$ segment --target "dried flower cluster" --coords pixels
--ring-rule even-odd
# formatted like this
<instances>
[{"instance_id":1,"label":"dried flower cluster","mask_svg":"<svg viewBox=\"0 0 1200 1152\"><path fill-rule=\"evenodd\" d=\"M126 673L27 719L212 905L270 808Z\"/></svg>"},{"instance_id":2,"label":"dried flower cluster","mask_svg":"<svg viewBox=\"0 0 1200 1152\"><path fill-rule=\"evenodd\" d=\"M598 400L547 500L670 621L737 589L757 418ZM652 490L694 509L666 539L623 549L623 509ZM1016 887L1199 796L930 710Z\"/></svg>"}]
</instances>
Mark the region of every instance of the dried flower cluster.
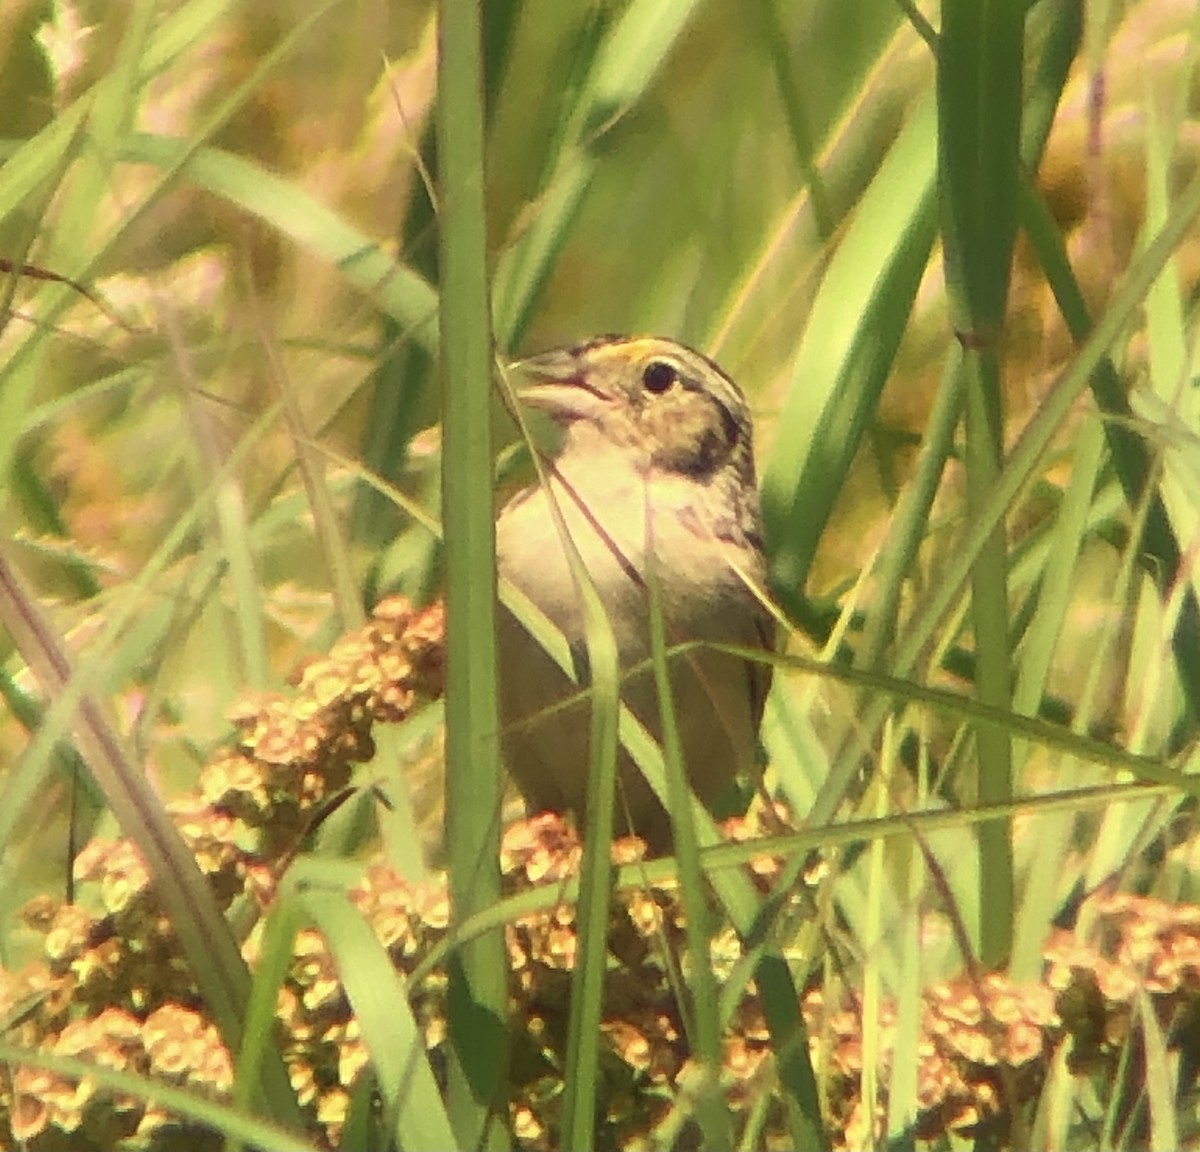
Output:
<instances>
[{"instance_id":1,"label":"dried flower cluster","mask_svg":"<svg viewBox=\"0 0 1200 1152\"><path fill-rule=\"evenodd\" d=\"M417 700L441 693L443 619L440 605L418 613L400 599L382 601L365 627L342 638L327 655L302 668L294 693L261 696L237 709L237 741L204 769L199 796L175 802L168 809L225 909L241 896L261 907L270 899L279 876L320 808L347 786L352 765L371 756L373 723L403 719ZM155 1075L203 1092L226 1093L230 1082L230 1062L215 1029L200 1014L200 1001L170 925L156 903L145 864L130 840L90 843L76 860L77 903L65 905L44 896L25 908L26 923L43 934L43 963L19 974L0 973L0 1017L11 1023L6 1036L13 1042L59 1055L79 1055L105 1065ZM98 1096L93 1088L25 1068L0 1074L0 1150L22 1139L28 1149L109 1148L134 1135L144 1146L165 1147L164 1116L130 1101Z\"/></svg>"},{"instance_id":2,"label":"dried flower cluster","mask_svg":"<svg viewBox=\"0 0 1200 1152\"><path fill-rule=\"evenodd\" d=\"M1096 1050L1096 1036L1105 1036L1103 1058L1114 1067L1135 994L1149 991L1164 1020L1180 1010L1200 987L1200 910L1137 897L1097 895L1084 907L1096 930L1099 948L1073 943L1074 934L1060 931L1047 946L1047 980L1022 986L997 973L963 978L926 989L920 1005L917 1137L1006 1125L1018 1106L1035 1098L1062 1043L1073 1053ZM691 1066L673 979L684 941L683 910L674 880L617 891L609 923L610 966L602 1028L600 1144L641 1149L656 1125L678 1121L671 1110L686 1091ZM515 918L505 926L510 968L512 1062L510 1112L518 1145L529 1150L560 1147L559 1128L569 987L578 942L572 905L550 896L537 912ZM315 934L301 941L281 1014L309 1064L308 1085L334 1138L356 1076L367 1057L326 947ZM897 1005L884 1003L874 1024L881 1095L870 1108L862 1098L864 1005L849 991L835 1004L813 990L801 1000L813 1059L827 1093L828 1118L845 1148L863 1147L871 1130L882 1136L897 1026ZM352 895L401 970L407 972L445 937L449 909L443 884L411 885L384 866L376 866ZM731 1110L745 1116L763 1108L762 1146L789 1148L768 1028L752 984L725 1034L724 1084ZM577 876L582 849L571 825L544 814L512 825L504 834L502 866L507 894L565 886ZM414 1007L435 1056L445 1040L444 977L438 972L414 991ZM723 931L713 942L713 963L726 972L741 955L735 936ZM642 844L632 837L614 844L614 862L625 866L641 859ZM1088 1014L1068 1011L1069 998L1080 986L1097 990ZM755 868L762 876L774 870L765 859ZM739 838L745 829L731 825L726 832Z\"/></svg>"},{"instance_id":3,"label":"dried flower cluster","mask_svg":"<svg viewBox=\"0 0 1200 1152\"><path fill-rule=\"evenodd\" d=\"M1075 934L1058 933L1046 947L1046 986L1055 992L1057 1010L1072 1041L1067 1059L1073 1071L1113 1070L1129 1034L1138 996L1147 996L1165 1035L1193 1070L1200 1067L1200 1032L1195 1025L1200 1014L1200 906L1178 906L1122 893L1094 897L1087 910L1095 918L1094 935L1099 942L1095 951L1080 945Z\"/></svg>"},{"instance_id":4,"label":"dried flower cluster","mask_svg":"<svg viewBox=\"0 0 1200 1152\"><path fill-rule=\"evenodd\" d=\"M143 1019L119 1008L106 1008L97 1015L71 1021L44 1047L56 1056L81 1056L91 1063L148 1077L204 1095L228 1095L233 1081L233 1066L216 1029L194 1010L167 1003ZM186 1131L167 1113L133 1098L102 1094L90 1080L73 1082L36 1068L18 1068L12 1077L11 1139L27 1142L21 1147L54 1149L58 1152L115 1148L121 1142L164 1150L178 1146L200 1151L220 1146L214 1135ZM0 1137L3 1147L11 1147L7 1132Z\"/></svg>"},{"instance_id":5,"label":"dried flower cluster","mask_svg":"<svg viewBox=\"0 0 1200 1152\"><path fill-rule=\"evenodd\" d=\"M1200 986L1200 910L1126 895L1098 895L1085 904L1077 932L1059 932L1048 944L1045 982L1024 987L991 973L926 989L920 1004L917 1136L1000 1125L1038 1091L1064 1042L1072 1068L1113 1075L1139 998L1149 998L1172 1045L1186 1049L1194 1031L1165 1024L1195 1017ZM418 613L392 600L380 606L369 624L304 669L292 694L261 697L237 710L237 742L204 770L200 795L172 806L173 817L226 908L238 897L264 907L313 817L347 785L352 764L372 755L371 724L405 717L416 699L440 690L442 619L438 608ZM225 1096L233 1078L230 1058L201 1005L169 924L156 907L145 868L130 843L91 843L76 862L81 902L64 906L44 897L27 907L26 919L42 936L42 961L21 973L0 972L0 1009L12 1043L156 1078L206 1095ZM676 989L684 950L684 915L675 880L649 881L649 873L615 893L609 927L610 964L602 1032L600 1144L631 1149L646 1147L652 1130L687 1124L679 1109L693 1075ZM527 1150L558 1147L569 984L579 942L568 887L578 875L582 848L570 823L547 814L515 823L505 832L501 864L508 895L540 890L536 910L512 917L506 928L510 975L512 1046L510 1114L517 1142ZM0 1070L0 1150L92 1152L114 1148L206 1149L215 1138L153 1107L30 1066ZM282 1047L293 1085L319 1132L335 1147L368 1055L326 942L316 931L300 933L278 1006ZM882 1131L897 1027L897 1006L884 1003L872 1023L880 1098L863 1100L865 1006L854 992L807 991L801 1004L830 1122L849 1148ZM443 877L416 886L376 862L350 895L399 970L408 976L446 936L450 909ZM789 1147L772 1042L752 983L728 1025L722 1083L732 1110L758 1125L760 1147ZM444 974L436 969L411 988L411 1004L439 1073L446 1039ZM727 929L712 941L712 963L724 977L742 956L739 940ZM612 846L616 864L638 865L644 846L632 837ZM762 889L778 876L779 862L763 856L750 869ZM760 834L760 825L733 820L724 833L737 841Z\"/></svg>"}]
</instances>

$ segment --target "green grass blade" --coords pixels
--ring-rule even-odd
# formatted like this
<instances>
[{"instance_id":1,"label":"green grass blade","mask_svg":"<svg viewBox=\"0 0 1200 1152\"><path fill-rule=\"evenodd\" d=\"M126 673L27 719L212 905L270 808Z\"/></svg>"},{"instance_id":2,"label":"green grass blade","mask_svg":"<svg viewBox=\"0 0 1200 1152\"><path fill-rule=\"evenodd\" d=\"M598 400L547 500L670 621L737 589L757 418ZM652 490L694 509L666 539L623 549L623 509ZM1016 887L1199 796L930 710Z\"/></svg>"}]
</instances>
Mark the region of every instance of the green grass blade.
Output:
<instances>
[{"instance_id":1,"label":"green grass blade","mask_svg":"<svg viewBox=\"0 0 1200 1152\"><path fill-rule=\"evenodd\" d=\"M280 990L285 981L294 956L293 948L296 935L304 925L301 909L285 892L276 897L261 926L260 947L247 998L241 1047L236 1052L233 1104L241 1110L249 1110L253 1103L263 1063L271 1058L278 1027L277 1014Z\"/></svg>"},{"instance_id":2,"label":"green grass blade","mask_svg":"<svg viewBox=\"0 0 1200 1152\"><path fill-rule=\"evenodd\" d=\"M947 289L958 336L968 350L995 342L1003 325L1017 224L1017 194L1019 182L1025 5L1002 0L976 3L965 0L946 0L942 8L942 26L938 44L938 177Z\"/></svg>"},{"instance_id":3,"label":"green grass blade","mask_svg":"<svg viewBox=\"0 0 1200 1152\"><path fill-rule=\"evenodd\" d=\"M1095 494L1103 453L1103 432L1098 421L1091 420L1076 434L1071 475L1057 514L1048 557L1043 567L1034 618L1022 642L1013 702L1015 712L1036 715L1045 693L1081 566L1081 555L1088 532L1088 513ZM1061 898L1058 885L1040 882L1042 877L1051 876L1069 854L1069 842L1078 821L1074 812L1040 817L1023 839L1030 847L1022 870L1028 881L1017 914L1010 971L1014 979L1035 980L1043 968L1042 949ZM1014 746L1014 762L1021 768L1035 747L1023 741ZM1056 779L1061 787L1074 784L1069 766Z\"/></svg>"},{"instance_id":4,"label":"green grass blade","mask_svg":"<svg viewBox=\"0 0 1200 1152\"><path fill-rule=\"evenodd\" d=\"M823 1124L817 1082L810 1059L808 1033L801 1015L799 996L786 962L778 952L766 951L755 965L755 978L770 1032L778 1074L782 1088L794 1148L826 1152L831 1147L830 1138Z\"/></svg>"},{"instance_id":5,"label":"green grass blade","mask_svg":"<svg viewBox=\"0 0 1200 1152\"><path fill-rule=\"evenodd\" d=\"M11 213L23 207L40 186L60 167L62 157L72 146L85 126L95 98L95 89L90 89L56 117L34 137L7 147L15 154L5 163L0 185L0 222L7 220ZM166 70L216 26L234 6L233 0L192 0L164 19L147 44L139 73L142 85Z\"/></svg>"},{"instance_id":6,"label":"green grass blade","mask_svg":"<svg viewBox=\"0 0 1200 1152\"><path fill-rule=\"evenodd\" d=\"M1011 659L1009 625L1007 537L1002 519L983 543L972 572L972 612L975 642L976 693L980 700L1001 710L1011 707ZM1001 468L1002 432L999 413L1000 377L998 358L994 350L967 351L966 423L968 487L968 514L972 516L992 492ZM991 823L980 830L981 877L979 937L980 958L989 968L1004 964L1011 953L1015 898L1010 828ZM984 803L1005 803L1013 794L1011 738L1004 730L976 733L979 798Z\"/></svg>"},{"instance_id":7,"label":"green grass blade","mask_svg":"<svg viewBox=\"0 0 1200 1152\"><path fill-rule=\"evenodd\" d=\"M953 439L962 409L965 380L956 350L949 359L929 414L915 471L899 502L888 538L877 565L878 594L870 609L855 661L856 667L883 670L886 655L895 635L900 605L906 577L915 564L942 476L953 447Z\"/></svg>"},{"instance_id":8,"label":"green grass blade","mask_svg":"<svg viewBox=\"0 0 1200 1152\"><path fill-rule=\"evenodd\" d=\"M324 1152L325 1145L311 1142L294 1130L256 1118L211 1099L159 1081L96 1063L39 1050L30 1050L0 1041L0 1059L9 1067L37 1067L76 1081L86 1079L115 1094L126 1095L222 1133L230 1140L263 1152Z\"/></svg>"},{"instance_id":9,"label":"green grass blade","mask_svg":"<svg viewBox=\"0 0 1200 1152\"><path fill-rule=\"evenodd\" d=\"M437 130L441 205L440 264L442 278L440 340L443 422L442 486L446 568L446 838L452 911L456 921L498 901L501 789L495 643L494 525L492 508L491 345L486 258L480 12L473 0L444 0L440 7ZM497 931L465 945L450 962L449 1016L452 1050L449 1112L460 1147L502 1146L506 1141L500 1119L507 1064L507 955L502 933Z\"/></svg>"},{"instance_id":10,"label":"green grass blade","mask_svg":"<svg viewBox=\"0 0 1200 1152\"><path fill-rule=\"evenodd\" d=\"M802 619L804 586L820 538L845 483L846 474L869 425L900 340L934 240L936 225L932 101L926 101L907 123L859 207L823 279L792 369L792 383L778 421L789 435L778 437L764 472L762 487L763 510L774 587L784 607L794 616Z\"/></svg>"},{"instance_id":11,"label":"green grass blade","mask_svg":"<svg viewBox=\"0 0 1200 1152\"><path fill-rule=\"evenodd\" d=\"M585 1151L595 1146L597 1089L600 1083L599 1042L605 977L607 970L607 936L612 873L611 846L614 830L619 697L619 660L615 637L600 599L577 554L570 559L581 595L590 677L593 690L588 771L588 807L576 924L581 942L572 978L562 1120L563 1146ZM566 533L565 524L559 524L560 533Z\"/></svg>"},{"instance_id":12,"label":"green grass blade","mask_svg":"<svg viewBox=\"0 0 1200 1152\"><path fill-rule=\"evenodd\" d=\"M1175 1069L1178 1056L1168 1055L1168 1042L1154 1005L1146 991L1139 988L1134 999L1134 1018L1141 1035L1145 1062L1143 1094L1134 1113L1136 1117L1144 1108L1148 1113L1148 1148L1179 1148L1185 1145L1179 1123L1185 1115L1184 1102L1173 1089L1180 1079Z\"/></svg>"},{"instance_id":13,"label":"green grass blade","mask_svg":"<svg viewBox=\"0 0 1200 1152\"><path fill-rule=\"evenodd\" d=\"M586 650L591 708L588 759L587 810L576 919L579 947L572 976L563 1085L561 1132L565 1147L588 1149L594 1146L600 1073L599 1042L608 951L607 936L613 867L611 855L617 797L617 755L627 721L637 724L621 701L619 652L607 612L555 500L540 457L535 449L532 456L538 482L548 491L548 507L579 595ZM567 639L522 592L505 582L499 590L505 605L541 644L570 682L579 683ZM519 405L512 396L512 404L523 438L533 446Z\"/></svg>"},{"instance_id":14,"label":"green grass blade","mask_svg":"<svg viewBox=\"0 0 1200 1152\"><path fill-rule=\"evenodd\" d=\"M426 1054L425 1037L407 1004L407 992L388 955L364 919L344 893L311 886L295 896L307 919L318 928L331 950L349 1002L360 1025L383 1098L384 1126L400 1148L427 1149L455 1147L455 1138Z\"/></svg>"},{"instance_id":15,"label":"green grass blade","mask_svg":"<svg viewBox=\"0 0 1200 1152\"><path fill-rule=\"evenodd\" d=\"M1079 50L1083 35L1084 5L1081 0L1050 0L1037 6L1036 18L1045 19L1045 33L1040 57L1030 77L1022 122L1021 158L1027 171L1037 172L1067 81Z\"/></svg>"},{"instance_id":16,"label":"green grass blade","mask_svg":"<svg viewBox=\"0 0 1200 1152\"><path fill-rule=\"evenodd\" d=\"M698 0L633 0L623 11L612 29L599 45L586 77L568 111L559 140L542 180L536 215L523 235L504 250L498 263L495 282L495 331L501 348L516 348L524 336L599 164L596 146L614 120L637 103L696 10Z\"/></svg>"},{"instance_id":17,"label":"green grass blade","mask_svg":"<svg viewBox=\"0 0 1200 1152\"><path fill-rule=\"evenodd\" d=\"M973 0L945 0L938 46L938 182L947 293L966 368L966 454L969 515L973 515L992 491L1001 468L1004 437L1000 355L997 342L1003 327L1016 231L1019 182L1025 7L1003 0L979 4ZM1003 710L1011 703L1011 672L1006 531L1001 519L982 546L971 575L977 694L981 700ZM981 874L980 911L987 910L979 927L982 960L991 967L1004 962L1011 953L1014 897L1010 833L1002 824L980 829ZM977 733L980 800L1000 804L1012 796L1012 749L1003 732Z\"/></svg>"},{"instance_id":18,"label":"green grass blade","mask_svg":"<svg viewBox=\"0 0 1200 1152\"><path fill-rule=\"evenodd\" d=\"M697 1113L707 1148L730 1148L733 1142L731 1119L720 1092L721 1056L721 1028L717 989L710 957L709 916L696 827L691 815L691 791L688 781L669 672L662 595L662 561L655 551L652 512L647 501L648 568L647 579L649 598L651 652L662 727L662 747L666 779L667 805L684 906L690 980L692 1027L692 1051L699 1068L698 1082L693 1086Z\"/></svg>"},{"instance_id":19,"label":"green grass blade","mask_svg":"<svg viewBox=\"0 0 1200 1152\"><path fill-rule=\"evenodd\" d=\"M1115 469L1128 503L1136 508L1154 472L1148 449L1133 427L1133 415L1123 382L1107 352L1108 345L1100 345L1101 354L1096 358L1090 383L1095 403L1109 418L1103 425ZM1028 186L1023 186L1021 200L1022 223L1076 343L1089 341L1095 327L1082 292L1072 270L1059 231L1044 201ZM1160 495L1153 493L1150 498L1142 544L1143 564L1165 596L1177 579L1184 559ZM1186 592L1171 644L1177 671L1193 717L1200 714L1200 602L1190 590ZM1197 213L1193 198L1198 191L1194 184L1191 193L1178 199L1173 215L1165 222L1155 242L1157 259L1173 251L1177 240L1163 248L1165 233L1178 234Z\"/></svg>"},{"instance_id":20,"label":"green grass blade","mask_svg":"<svg viewBox=\"0 0 1200 1152\"><path fill-rule=\"evenodd\" d=\"M819 168L818 159L800 94L801 90L777 0L753 0L751 6L760 38L769 56L794 153L807 187L818 235L823 240L828 240L834 232L834 220L828 197Z\"/></svg>"},{"instance_id":21,"label":"green grass blade","mask_svg":"<svg viewBox=\"0 0 1200 1152\"><path fill-rule=\"evenodd\" d=\"M167 137L139 134L130 139L126 159L153 164L168 171L180 165L181 174L206 190L242 208L332 265L404 326L409 335L431 351L436 351L437 295L425 280L386 254L380 245L297 185L216 146L188 149L186 142Z\"/></svg>"}]
</instances>

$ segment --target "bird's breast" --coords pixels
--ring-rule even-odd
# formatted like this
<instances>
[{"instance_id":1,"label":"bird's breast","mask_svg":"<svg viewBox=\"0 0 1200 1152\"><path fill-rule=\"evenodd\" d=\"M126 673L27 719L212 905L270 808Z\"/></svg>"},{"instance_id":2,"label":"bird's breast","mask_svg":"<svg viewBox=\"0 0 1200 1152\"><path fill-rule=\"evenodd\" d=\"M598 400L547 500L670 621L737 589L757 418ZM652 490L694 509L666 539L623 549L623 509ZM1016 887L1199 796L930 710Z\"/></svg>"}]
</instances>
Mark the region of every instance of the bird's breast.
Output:
<instances>
[{"instance_id":1,"label":"bird's breast","mask_svg":"<svg viewBox=\"0 0 1200 1152\"><path fill-rule=\"evenodd\" d=\"M581 602L559 526L551 511L551 494L561 515L562 523L607 612L623 657L648 653L649 596L646 581L647 556L653 548L665 619L689 638L720 639L720 614L713 609L733 589L741 600L747 591L723 552L727 546L706 529L707 512L660 484L648 488L642 479L611 476L604 483L582 486L558 479L551 480L550 495L541 487L522 493L503 510L497 525L497 556L500 575L518 586L572 641L582 635L583 621Z\"/></svg>"},{"instance_id":2,"label":"bird's breast","mask_svg":"<svg viewBox=\"0 0 1200 1152\"><path fill-rule=\"evenodd\" d=\"M711 516L668 485L646 488L644 482L612 476L587 488L555 479L550 488L564 527L596 588L611 625L624 670L642 662L650 655L649 593L645 578L647 554L656 555L667 645L702 639L745 647L762 646L758 606L728 552L732 543L705 529ZM514 617L505 611L500 616L501 693L506 761L532 809L582 810L585 802L589 727L585 702L558 707L578 691ZM686 765L694 789L709 804L735 774L752 770L757 714L753 667L739 658L705 649L673 657L671 679ZM523 494L507 505L496 526L499 574L520 589L557 626L577 654L587 650L581 599L547 492L539 487ZM665 816L631 761L621 753L622 795L638 832L661 826ZM622 698L655 739L661 739L658 694L653 677L644 670L623 681ZM754 551L741 548L736 561L752 579L761 560Z\"/></svg>"}]
</instances>

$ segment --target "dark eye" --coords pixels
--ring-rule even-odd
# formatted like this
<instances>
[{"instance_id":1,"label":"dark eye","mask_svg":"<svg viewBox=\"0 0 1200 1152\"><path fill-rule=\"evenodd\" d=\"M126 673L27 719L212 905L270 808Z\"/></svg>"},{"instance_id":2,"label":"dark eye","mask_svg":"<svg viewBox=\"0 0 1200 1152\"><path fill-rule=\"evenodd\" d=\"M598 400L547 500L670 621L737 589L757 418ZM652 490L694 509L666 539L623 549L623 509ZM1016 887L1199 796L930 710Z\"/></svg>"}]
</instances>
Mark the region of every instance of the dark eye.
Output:
<instances>
[{"instance_id":1,"label":"dark eye","mask_svg":"<svg viewBox=\"0 0 1200 1152\"><path fill-rule=\"evenodd\" d=\"M650 392L656 394L661 394L667 391L678 379L678 373L674 366L664 361L653 361L644 369L643 380L644 387Z\"/></svg>"}]
</instances>

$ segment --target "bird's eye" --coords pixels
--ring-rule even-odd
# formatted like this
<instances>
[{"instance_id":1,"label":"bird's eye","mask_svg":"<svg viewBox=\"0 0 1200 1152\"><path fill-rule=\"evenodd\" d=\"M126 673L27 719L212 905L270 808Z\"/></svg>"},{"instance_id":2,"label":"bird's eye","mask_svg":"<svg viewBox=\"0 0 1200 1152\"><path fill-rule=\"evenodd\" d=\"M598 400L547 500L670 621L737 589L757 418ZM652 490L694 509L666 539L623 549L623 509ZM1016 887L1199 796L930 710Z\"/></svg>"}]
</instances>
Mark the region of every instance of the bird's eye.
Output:
<instances>
[{"instance_id":1,"label":"bird's eye","mask_svg":"<svg viewBox=\"0 0 1200 1152\"><path fill-rule=\"evenodd\" d=\"M667 391L679 378L676 368L666 361L652 361L643 371L643 384L648 391L655 394L661 394Z\"/></svg>"}]
</instances>

